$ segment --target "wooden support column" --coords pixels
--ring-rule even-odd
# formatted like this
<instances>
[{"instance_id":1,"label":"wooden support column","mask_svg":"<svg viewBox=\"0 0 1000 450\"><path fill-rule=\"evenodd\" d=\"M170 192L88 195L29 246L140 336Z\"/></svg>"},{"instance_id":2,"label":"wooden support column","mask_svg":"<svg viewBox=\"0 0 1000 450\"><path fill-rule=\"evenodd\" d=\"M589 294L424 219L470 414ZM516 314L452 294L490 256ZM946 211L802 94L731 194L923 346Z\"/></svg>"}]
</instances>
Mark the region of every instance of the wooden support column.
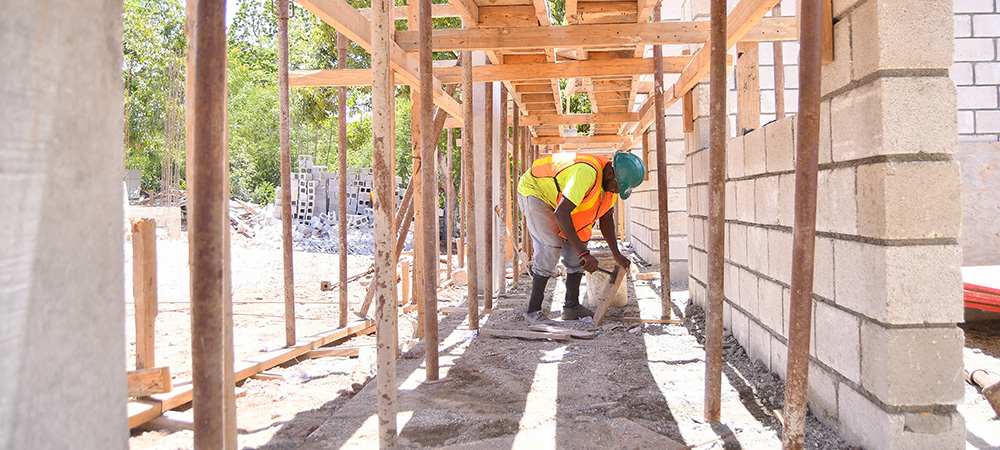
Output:
<instances>
[{"instance_id":1,"label":"wooden support column","mask_svg":"<svg viewBox=\"0 0 1000 450\"><path fill-rule=\"evenodd\" d=\"M662 58L662 45L654 45L653 49L654 63L654 107L656 161L657 173L659 233L659 258L661 278L661 318L668 320L671 316L671 288L669 234L668 182L667 177L665 109L663 71ZM653 9L653 20L659 22L661 15L661 7L658 3Z\"/></svg>"},{"instance_id":2,"label":"wooden support column","mask_svg":"<svg viewBox=\"0 0 1000 450\"><path fill-rule=\"evenodd\" d=\"M396 418L397 408L396 372L397 346L397 304L395 300L396 278L392 244L393 210L395 191L394 175L391 170L394 151L389 137L393 135L394 97L394 88L391 76L390 49L394 27L390 16L393 4L390 0L375 0L372 5L372 67L373 71L372 102L372 114L374 185L374 208L375 278L373 283L375 287L377 371L377 408L379 428L379 446L383 449L394 449L398 447Z\"/></svg>"},{"instance_id":3,"label":"wooden support column","mask_svg":"<svg viewBox=\"0 0 1000 450\"><path fill-rule=\"evenodd\" d=\"M522 173L528 172L533 164L534 159L531 142L530 144L531 136L530 129L526 126L523 133L522 158ZM527 227L526 216L521 221L522 229L524 254L526 259L525 264L533 258L533 242ZM528 273L529 276L533 274Z\"/></svg>"},{"instance_id":4,"label":"wooden support column","mask_svg":"<svg viewBox=\"0 0 1000 450\"><path fill-rule=\"evenodd\" d=\"M445 188L446 202L445 214L446 258L446 277L450 279L452 275L452 262L454 222L454 183L452 167L453 167L453 128L447 128L446 158L445 167L441 169L447 174L445 178L447 183Z\"/></svg>"},{"instance_id":5,"label":"wooden support column","mask_svg":"<svg viewBox=\"0 0 1000 450\"><path fill-rule=\"evenodd\" d=\"M795 208L793 238L789 338L784 412L783 447L787 450L798 450L803 448L807 409L808 377L815 247L818 160L821 106L821 74L823 38L823 7L816 2L802 2L799 13L802 24L800 28L799 69L799 92L796 149L796 169Z\"/></svg>"},{"instance_id":6,"label":"wooden support column","mask_svg":"<svg viewBox=\"0 0 1000 450\"><path fill-rule=\"evenodd\" d=\"M485 163L484 198L481 209L484 213L484 240L485 244L483 249L484 257L484 286L483 290L484 300L484 309L493 309L494 271L494 225L495 221L493 209L493 192L495 180L493 176L494 154L494 138L493 115L494 101L493 82L486 82L485 87L485 131L483 135L485 140L485 146L484 159Z\"/></svg>"},{"instance_id":7,"label":"wooden support column","mask_svg":"<svg viewBox=\"0 0 1000 450\"><path fill-rule=\"evenodd\" d=\"M708 274L706 324L706 334L705 421L719 422L721 414L721 385L724 284L725 202L726 97L726 53L727 5L725 0L712 0L710 30L710 131L709 154L709 207L707 256Z\"/></svg>"},{"instance_id":8,"label":"wooden support column","mask_svg":"<svg viewBox=\"0 0 1000 450\"><path fill-rule=\"evenodd\" d=\"M479 277L478 270L477 227L475 217L475 201L473 181L474 147L473 93L472 72L473 67L471 51L462 51L461 55L463 79L461 96L465 119L463 123L462 141L463 173L462 183L465 190L465 219L466 241L468 253L466 262L467 288L469 316L469 330L478 330L478 281Z\"/></svg>"},{"instance_id":9,"label":"wooden support column","mask_svg":"<svg viewBox=\"0 0 1000 450\"><path fill-rule=\"evenodd\" d=\"M783 50L783 43L779 41L772 42L773 48L773 53L774 91L776 119L784 118L786 114L785 110L784 93L784 73ZM782 16L780 1L772 10L772 16L777 18Z\"/></svg>"},{"instance_id":10,"label":"wooden support column","mask_svg":"<svg viewBox=\"0 0 1000 450\"><path fill-rule=\"evenodd\" d=\"M227 291L229 278L227 261L228 243L228 167L226 143L226 64L225 5L221 2L188 2L188 11L195 21L189 30L190 87L188 167L190 273L191 281L193 412L195 418L193 446L197 449L227 449L237 447L230 430L235 430L234 414L228 403L235 385L227 383L233 367L227 368L227 339L231 301Z\"/></svg>"},{"instance_id":11,"label":"wooden support column","mask_svg":"<svg viewBox=\"0 0 1000 450\"><path fill-rule=\"evenodd\" d=\"M465 179L465 174L466 168L464 162L464 156L466 149L464 142L460 149L459 162L460 160L459 187L460 196L459 201L459 216L458 220L459 228L458 246L457 250L458 254L458 267L465 268L466 227L465 224L466 220L467 200L468 197Z\"/></svg>"},{"instance_id":12,"label":"wooden support column","mask_svg":"<svg viewBox=\"0 0 1000 450\"><path fill-rule=\"evenodd\" d=\"M512 269L512 286L516 286L520 275L520 255L519 248L522 248L520 237L520 215L517 198L517 186L520 176L520 154L523 147L521 142L523 134L520 127L520 117L519 108L516 101L513 104L513 119L512 140L513 144L512 155L513 158L511 179L507 184L513 186L510 200L512 215L512 234L514 242Z\"/></svg>"},{"instance_id":13,"label":"wooden support column","mask_svg":"<svg viewBox=\"0 0 1000 450\"><path fill-rule=\"evenodd\" d=\"M424 251L416 256L422 256L423 276L423 292L421 298L424 304L424 329L426 380L431 381L439 378L438 355L437 286L438 286L439 248L436 244L438 226L437 215L437 202L438 196L436 167L438 135L433 132L433 100L431 95L421 95L419 106L420 111L421 149L421 184L424 188L420 193L421 226ZM432 23L431 10L431 0L419 0L419 32L420 40L419 59L421 92L430 93L433 88L433 66L431 46Z\"/></svg>"},{"instance_id":14,"label":"wooden support column","mask_svg":"<svg viewBox=\"0 0 1000 450\"><path fill-rule=\"evenodd\" d=\"M279 143L281 159L282 219L283 260L284 278L284 299L285 303L284 314L285 336L286 346L294 346L296 341L294 303L293 255L290 171L291 167L290 154L290 127L288 71L288 0L279 0L277 8L278 36L279 119Z\"/></svg>"},{"instance_id":15,"label":"wooden support column","mask_svg":"<svg viewBox=\"0 0 1000 450\"><path fill-rule=\"evenodd\" d=\"M737 66L736 70L737 104L737 135L743 135L750 131L760 127L760 94L759 71L759 44L755 42L738 42L737 47Z\"/></svg>"},{"instance_id":16,"label":"wooden support column","mask_svg":"<svg viewBox=\"0 0 1000 450\"><path fill-rule=\"evenodd\" d=\"M509 188L510 184L509 175L509 159L507 151L508 145L508 126L507 103L508 92L505 85L500 83L500 132L499 134L500 148L497 152L500 158L500 176L498 180L500 192L499 193L499 204L502 227L508 227L509 223L508 218L508 208ZM507 244L505 239L505 243L501 245L499 250L501 263L500 268L500 284L497 288L500 293L507 293L506 278Z\"/></svg>"},{"instance_id":17,"label":"wooden support column","mask_svg":"<svg viewBox=\"0 0 1000 450\"><path fill-rule=\"evenodd\" d=\"M136 337L136 369L151 369L155 367L155 321L158 314L157 258L156 245L155 220L149 219L132 219L131 224L133 251L133 291L135 315Z\"/></svg>"},{"instance_id":18,"label":"wooden support column","mask_svg":"<svg viewBox=\"0 0 1000 450\"><path fill-rule=\"evenodd\" d=\"M347 233L347 160L347 116L346 111L347 95L347 87L339 87L338 92L338 192L338 247L340 271L339 298L339 327L343 328L347 326L348 320L348 279L347 270L348 266ZM347 66L347 54L348 38L338 31L337 36L337 51L338 69L345 70Z\"/></svg>"}]
</instances>

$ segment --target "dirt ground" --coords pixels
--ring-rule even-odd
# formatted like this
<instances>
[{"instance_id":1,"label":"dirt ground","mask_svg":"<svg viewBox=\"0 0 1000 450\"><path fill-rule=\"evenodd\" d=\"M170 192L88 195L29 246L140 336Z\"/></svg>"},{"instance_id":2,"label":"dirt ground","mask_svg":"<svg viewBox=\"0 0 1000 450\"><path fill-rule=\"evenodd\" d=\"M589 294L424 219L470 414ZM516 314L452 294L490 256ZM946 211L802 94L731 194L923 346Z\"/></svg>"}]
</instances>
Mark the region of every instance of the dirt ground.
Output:
<instances>
[{"instance_id":1,"label":"dirt ground","mask_svg":"<svg viewBox=\"0 0 1000 450\"><path fill-rule=\"evenodd\" d=\"M440 383L424 383L423 344L417 344L398 360L397 371L400 448L438 447L467 449L508 448L727 448L771 449L780 447L780 426L773 412L783 407L783 382L750 359L731 335L726 334L721 424L702 421L704 366L703 333L705 316L699 308L687 305L687 292L674 292L673 315L689 318L683 325L631 324L616 320L622 316L659 317L659 281L629 281L627 307L610 309L608 319L599 327L573 320L565 326L600 332L595 340L533 341L476 336L468 330L465 313L441 314ZM240 386L247 393L237 400L240 448L282 449L377 448L377 423L375 414L374 347L363 347L358 358L330 357L293 362L267 371L284 379L249 379ZM233 248L234 313L237 360L284 345L281 260L279 251L243 248L237 241ZM161 313L157 321L157 362L171 366L175 382L190 378L187 243L162 239L159 243ZM336 302L336 292L319 292L320 280L336 280L338 256L334 254L295 253L295 298L304 302ZM160 420L132 431L131 448L192 449L192 432L172 422ZM481 317L481 328L526 329L523 317L529 280L523 276L514 288L494 301L501 311ZM997 429L998 420L973 387L966 385L966 402L960 409L970 425L970 448L991 448L989 426ZM299 339L337 327L336 304L296 304ZM967 329L969 352L995 364L1000 356L996 326ZM810 415L807 427L807 448L838 449L853 448ZM545 308L558 318L565 289L561 281L550 281ZM440 307L464 306L464 286L446 288L440 295ZM414 340L415 313L400 319L400 338L408 349ZM129 302L127 323L130 365L134 363L134 325ZM350 257L349 275L366 270L371 257ZM363 279L350 284L353 309L363 300ZM351 339L346 345L372 345L374 336ZM131 280L130 246L126 246L126 279ZM989 428L974 435L973 426Z\"/></svg>"}]
</instances>

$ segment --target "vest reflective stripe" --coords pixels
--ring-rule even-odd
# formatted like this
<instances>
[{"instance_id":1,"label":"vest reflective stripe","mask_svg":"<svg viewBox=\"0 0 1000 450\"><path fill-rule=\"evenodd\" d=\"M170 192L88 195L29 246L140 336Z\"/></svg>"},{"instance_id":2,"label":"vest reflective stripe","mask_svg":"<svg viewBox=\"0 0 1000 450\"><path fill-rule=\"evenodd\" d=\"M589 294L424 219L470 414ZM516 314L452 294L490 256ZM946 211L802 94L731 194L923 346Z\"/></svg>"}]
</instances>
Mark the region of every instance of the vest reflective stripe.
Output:
<instances>
[{"instance_id":1,"label":"vest reflective stripe","mask_svg":"<svg viewBox=\"0 0 1000 450\"><path fill-rule=\"evenodd\" d=\"M571 214L572 221L578 236L583 242L588 242L592 234L592 226L613 206L614 193L606 192L602 189L603 173L603 167L611 160L602 156L581 155L571 152L557 153L540 158L534 162L530 170L532 176L536 178L552 178L558 193L557 204L563 199L562 186L559 186L556 176L564 170L578 163L586 163L595 169L597 174L594 184L588 191L582 202L577 205ZM565 238L561 231L558 236Z\"/></svg>"}]
</instances>

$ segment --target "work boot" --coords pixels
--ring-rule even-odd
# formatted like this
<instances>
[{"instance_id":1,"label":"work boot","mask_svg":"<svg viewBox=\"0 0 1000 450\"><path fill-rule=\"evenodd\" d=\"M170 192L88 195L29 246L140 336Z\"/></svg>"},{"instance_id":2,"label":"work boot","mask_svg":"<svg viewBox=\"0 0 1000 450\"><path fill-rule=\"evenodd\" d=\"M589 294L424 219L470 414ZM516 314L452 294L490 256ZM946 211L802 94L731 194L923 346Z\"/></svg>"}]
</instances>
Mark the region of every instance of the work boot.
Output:
<instances>
[{"instance_id":1,"label":"work boot","mask_svg":"<svg viewBox=\"0 0 1000 450\"><path fill-rule=\"evenodd\" d=\"M578 273L573 273L567 274L566 281L566 291L564 305L564 309L571 308L580 304L579 301L580 287L582 279L584 275L581 271Z\"/></svg>"},{"instance_id":2,"label":"work boot","mask_svg":"<svg viewBox=\"0 0 1000 450\"><path fill-rule=\"evenodd\" d=\"M525 319L529 326L534 325L555 325L555 322L546 316L542 311L538 310L539 311L528 312L524 314Z\"/></svg>"},{"instance_id":3,"label":"work boot","mask_svg":"<svg viewBox=\"0 0 1000 450\"><path fill-rule=\"evenodd\" d=\"M576 320L581 319L585 317L593 317L593 312L587 308L580 304L570 307L564 307L562 311L561 320Z\"/></svg>"},{"instance_id":4,"label":"work boot","mask_svg":"<svg viewBox=\"0 0 1000 450\"><path fill-rule=\"evenodd\" d=\"M540 311L542 306L546 287L549 277L544 277L533 273L533 279L530 297L529 298L528 313Z\"/></svg>"}]
</instances>

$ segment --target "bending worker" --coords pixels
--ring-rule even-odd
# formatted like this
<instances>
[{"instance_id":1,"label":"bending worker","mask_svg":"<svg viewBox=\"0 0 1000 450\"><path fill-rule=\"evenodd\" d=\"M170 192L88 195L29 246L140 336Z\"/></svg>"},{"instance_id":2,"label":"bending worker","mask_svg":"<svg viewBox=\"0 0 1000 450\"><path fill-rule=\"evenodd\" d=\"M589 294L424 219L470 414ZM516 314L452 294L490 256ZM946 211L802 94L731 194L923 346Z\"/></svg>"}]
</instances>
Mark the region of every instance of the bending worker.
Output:
<instances>
[{"instance_id":1,"label":"bending worker","mask_svg":"<svg viewBox=\"0 0 1000 450\"><path fill-rule=\"evenodd\" d=\"M541 310L544 293L548 279L556 275L555 267L560 255L567 272L565 303L562 312L562 319L569 320L592 316L592 312L579 303L579 292L584 270L592 272L598 269L598 260L586 249L594 224L599 221L601 231L617 263L627 269L631 263L618 249L615 232L614 208L618 195L627 200L633 189L641 183L645 176L645 167L639 157L619 150L610 160L603 156L572 153L557 153L542 157L533 162L531 169L520 178L518 185L518 201L527 223L527 230L533 242L533 260L530 270L533 280L526 317L528 324L552 324Z\"/></svg>"}]
</instances>

